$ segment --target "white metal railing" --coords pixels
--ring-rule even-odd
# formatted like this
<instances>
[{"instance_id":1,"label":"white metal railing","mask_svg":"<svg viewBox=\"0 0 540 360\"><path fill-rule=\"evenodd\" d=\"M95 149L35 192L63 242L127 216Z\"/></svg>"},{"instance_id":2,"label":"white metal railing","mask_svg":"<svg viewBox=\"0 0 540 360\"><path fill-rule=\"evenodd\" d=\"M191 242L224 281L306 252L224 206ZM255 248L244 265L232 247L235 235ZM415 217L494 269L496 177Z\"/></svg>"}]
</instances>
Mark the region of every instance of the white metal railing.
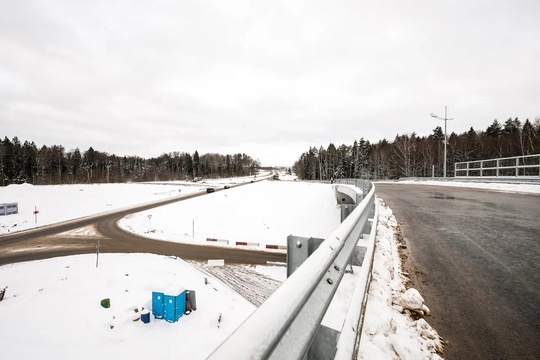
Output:
<instances>
[{"instance_id":1,"label":"white metal railing","mask_svg":"<svg viewBox=\"0 0 540 360\"><path fill-rule=\"evenodd\" d=\"M375 210L375 187L371 182L369 191L355 209L340 225L274 293L223 342L207 359L304 359L343 276L356 246ZM368 269L361 272L365 279L361 279L364 285L360 295L362 299L361 303L355 305L360 308L359 316L363 313L361 309L365 301L371 273L371 266L373 258L373 247L376 223L376 219L373 219L372 229L368 243L368 249L362 266ZM347 334L347 338L356 341L361 331L360 319L356 319L355 334Z\"/></svg>"},{"instance_id":2,"label":"white metal railing","mask_svg":"<svg viewBox=\"0 0 540 360\"><path fill-rule=\"evenodd\" d=\"M540 178L540 154L536 154L534 155L530 155L492 159L455 163L455 178L466 177L508 177L531 178Z\"/></svg>"}]
</instances>

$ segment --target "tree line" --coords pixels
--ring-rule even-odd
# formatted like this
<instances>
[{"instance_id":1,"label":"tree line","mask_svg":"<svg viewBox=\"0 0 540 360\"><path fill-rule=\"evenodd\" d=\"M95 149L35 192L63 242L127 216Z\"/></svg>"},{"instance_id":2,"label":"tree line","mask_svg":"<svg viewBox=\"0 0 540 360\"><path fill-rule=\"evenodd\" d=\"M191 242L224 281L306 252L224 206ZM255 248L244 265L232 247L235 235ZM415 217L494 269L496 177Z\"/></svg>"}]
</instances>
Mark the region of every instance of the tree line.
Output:
<instances>
[{"instance_id":1,"label":"tree line","mask_svg":"<svg viewBox=\"0 0 540 360\"><path fill-rule=\"evenodd\" d=\"M444 133L438 125L429 136L419 136L415 133L402 135L398 134L392 142L384 139L375 144L361 138L350 145L342 145L338 147L331 143L325 148L310 147L308 151L304 152L294 164L294 170L299 179L324 180L347 178L380 179L395 179L405 177L443 177L444 147ZM540 154L540 118L536 118L532 124L528 119L523 123L517 118L510 118L503 124L496 120L485 130L478 131L473 128L460 134L453 132L447 138L447 176L454 177L454 163L461 162L536 154Z\"/></svg>"},{"instance_id":2,"label":"tree line","mask_svg":"<svg viewBox=\"0 0 540 360\"><path fill-rule=\"evenodd\" d=\"M102 183L189 180L205 177L237 177L255 175L260 164L249 156L242 153L227 155L212 153L201 155L196 151L192 154L185 152L177 152L165 153L158 157L147 159L137 156L118 156L95 150L91 146L88 150L81 152L78 148L68 151L61 145L43 146L39 149L34 142L27 141L21 142L16 136L11 140L6 136L0 143L0 185L5 186L10 184L29 183L36 185L86 183Z\"/></svg>"}]
</instances>

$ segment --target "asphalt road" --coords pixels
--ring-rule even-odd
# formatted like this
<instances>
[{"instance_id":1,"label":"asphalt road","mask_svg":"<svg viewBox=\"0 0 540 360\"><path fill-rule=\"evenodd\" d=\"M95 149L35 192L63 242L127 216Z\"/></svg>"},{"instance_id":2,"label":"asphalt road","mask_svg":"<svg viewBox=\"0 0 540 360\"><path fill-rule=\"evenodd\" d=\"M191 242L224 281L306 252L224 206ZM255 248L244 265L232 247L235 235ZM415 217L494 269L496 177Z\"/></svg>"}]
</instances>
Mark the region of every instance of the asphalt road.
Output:
<instances>
[{"instance_id":1,"label":"asphalt road","mask_svg":"<svg viewBox=\"0 0 540 360\"><path fill-rule=\"evenodd\" d=\"M99 253L150 253L180 257L187 260L224 259L226 263L254 264L264 264L268 261L279 262L285 262L286 256L285 252L269 251L262 251L206 245L202 246L161 241L142 237L121 230L117 225L117 221L127 214L133 213L206 194L206 191L159 201L105 214L83 218L21 232L0 236L0 265L70 255L95 253L97 240L100 244ZM93 225L98 232L99 236L69 236L61 233L89 225Z\"/></svg>"},{"instance_id":2,"label":"asphalt road","mask_svg":"<svg viewBox=\"0 0 540 360\"><path fill-rule=\"evenodd\" d=\"M540 359L540 195L506 193L472 189L422 185L392 184L376 184L376 193L393 211L404 235L407 248L406 270L412 274L412 285L421 292L433 314L426 319L448 343L443 356L448 359Z\"/></svg>"}]
</instances>

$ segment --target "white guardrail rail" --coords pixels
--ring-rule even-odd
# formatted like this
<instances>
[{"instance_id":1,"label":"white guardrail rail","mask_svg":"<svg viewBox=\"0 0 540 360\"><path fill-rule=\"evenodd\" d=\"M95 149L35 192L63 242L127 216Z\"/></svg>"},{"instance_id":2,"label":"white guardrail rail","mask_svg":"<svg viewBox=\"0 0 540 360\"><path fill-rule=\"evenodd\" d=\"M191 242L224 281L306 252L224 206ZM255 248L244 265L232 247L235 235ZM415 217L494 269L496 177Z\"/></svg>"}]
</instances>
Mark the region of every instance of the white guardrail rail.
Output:
<instances>
[{"instance_id":1,"label":"white guardrail rail","mask_svg":"<svg viewBox=\"0 0 540 360\"><path fill-rule=\"evenodd\" d=\"M540 179L540 154L531 155L511 157L463 162L459 162L455 163L455 178L499 178L504 177L525 178Z\"/></svg>"},{"instance_id":2,"label":"white guardrail rail","mask_svg":"<svg viewBox=\"0 0 540 360\"><path fill-rule=\"evenodd\" d=\"M270 297L241 324L208 358L213 360L232 359L305 359L325 314L344 275L359 240L363 237L363 244L367 247L359 277L348 312L337 343L335 359L352 359L359 343L368 290L371 277L377 218L378 213L375 204L375 189L372 183L358 180L352 181L356 189L363 199L340 225ZM364 233L369 227L371 220L372 224L368 239Z\"/></svg>"}]
</instances>

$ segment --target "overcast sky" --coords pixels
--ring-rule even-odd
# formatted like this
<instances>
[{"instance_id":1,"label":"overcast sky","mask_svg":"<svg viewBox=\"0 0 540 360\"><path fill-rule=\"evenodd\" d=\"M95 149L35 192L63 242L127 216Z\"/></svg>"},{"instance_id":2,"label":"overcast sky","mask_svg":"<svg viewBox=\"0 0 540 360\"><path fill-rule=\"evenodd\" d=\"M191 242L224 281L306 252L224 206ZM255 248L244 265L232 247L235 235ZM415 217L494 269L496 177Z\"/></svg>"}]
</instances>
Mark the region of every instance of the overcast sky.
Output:
<instances>
[{"instance_id":1,"label":"overcast sky","mask_svg":"<svg viewBox=\"0 0 540 360\"><path fill-rule=\"evenodd\" d=\"M393 140L398 133L431 134L434 128L445 123L430 117L430 112L444 117L444 106L448 105L448 132L466 132L471 126L482 131L496 119L503 122L510 117L533 120L540 115L540 0L511 0L303 1L227 1L45 0L0 0L0 135L33 141L39 146L58 144L69 150L79 147L83 151L90 148L119 155L158 156L164 152L245 153L265 165L290 165L311 146L351 144L362 137L375 143L382 138Z\"/></svg>"}]
</instances>

